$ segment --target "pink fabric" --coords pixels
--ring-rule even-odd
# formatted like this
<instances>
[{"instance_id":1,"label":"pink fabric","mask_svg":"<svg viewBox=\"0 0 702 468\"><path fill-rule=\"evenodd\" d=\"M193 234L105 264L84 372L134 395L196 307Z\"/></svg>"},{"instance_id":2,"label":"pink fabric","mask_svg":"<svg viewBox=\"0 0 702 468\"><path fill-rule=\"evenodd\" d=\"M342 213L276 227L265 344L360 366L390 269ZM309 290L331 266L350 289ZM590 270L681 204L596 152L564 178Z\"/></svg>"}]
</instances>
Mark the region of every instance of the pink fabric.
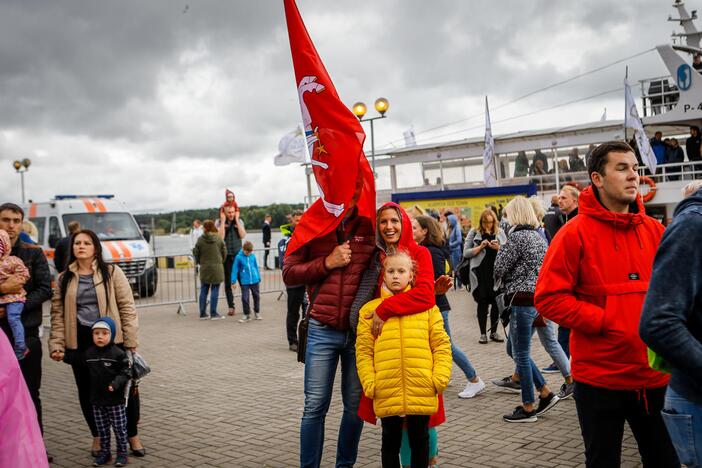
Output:
<instances>
[{"instance_id":1,"label":"pink fabric","mask_svg":"<svg viewBox=\"0 0 702 468\"><path fill-rule=\"evenodd\" d=\"M0 467L26 467L41 468L49 466L45 449L37 418L36 412L17 360L8 339L4 333L0 331Z\"/></svg>"},{"instance_id":2,"label":"pink fabric","mask_svg":"<svg viewBox=\"0 0 702 468\"><path fill-rule=\"evenodd\" d=\"M10 255L12 247L9 236L6 231L0 229L0 283L4 282L10 276L17 274L26 282L29 278L29 272L21 259L15 256ZM26 299L26 293L23 288L19 293L13 294L7 294L0 296L0 304L7 304L15 302L20 302L24 303Z\"/></svg>"}]
</instances>

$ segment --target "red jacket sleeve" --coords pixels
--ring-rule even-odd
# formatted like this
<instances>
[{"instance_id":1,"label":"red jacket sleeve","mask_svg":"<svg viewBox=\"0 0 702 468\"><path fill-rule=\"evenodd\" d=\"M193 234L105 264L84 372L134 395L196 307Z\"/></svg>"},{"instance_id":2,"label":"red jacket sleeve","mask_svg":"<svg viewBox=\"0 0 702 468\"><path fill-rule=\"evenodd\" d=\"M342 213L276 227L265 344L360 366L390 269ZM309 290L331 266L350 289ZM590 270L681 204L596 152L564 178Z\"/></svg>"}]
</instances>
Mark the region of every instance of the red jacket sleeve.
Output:
<instances>
[{"instance_id":1,"label":"red jacket sleeve","mask_svg":"<svg viewBox=\"0 0 702 468\"><path fill-rule=\"evenodd\" d=\"M413 258L417 264L417 273L415 282L413 286L409 291L386 298L376 310L376 314L384 321L393 316L411 315L429 310L435 305L434 282L434 274L432 261L430 252L424 247L419 246L413 253Z\"/></svg>"},{"instance_id":2,"label":"red jacket sleeve","mask_svg":"<svg viewBox=\"0 0 702 468\"><path fill-rule=\"evenodd\" d=\"M538 278L535 293L535 307L540 314L562 326L580 331L589 334L601 334L603 329L605 313L604 309L594 304L578 299L575 293L575 288L579 281L579 270L583 246L576 230L569 226L564 226L549 246Z\"/></svg>"},{"instance_id":3,"label":"red jacket sleeve","mask_svg":"<svg viewBox=\"0 0 702 468\"><path fill-rule=\"evenodd\" d=\"M323 256L312 260L308 260L309 254L310 242L285 257L283 268L283 280L286 285L296 286L297 285L307 285L320 283L328 276L329 272L324 264L325 258Z\"/></svg>"}]
</instances>

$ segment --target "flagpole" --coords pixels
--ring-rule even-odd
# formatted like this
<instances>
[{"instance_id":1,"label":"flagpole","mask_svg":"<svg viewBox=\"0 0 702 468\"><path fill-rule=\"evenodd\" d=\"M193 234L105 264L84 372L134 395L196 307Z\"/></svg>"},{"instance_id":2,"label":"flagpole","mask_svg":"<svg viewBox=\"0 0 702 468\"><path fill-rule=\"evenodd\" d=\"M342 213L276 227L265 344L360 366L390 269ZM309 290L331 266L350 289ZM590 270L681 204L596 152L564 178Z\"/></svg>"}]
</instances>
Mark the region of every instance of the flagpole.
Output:
<instances>
[{"instance_id":1,"label":"flagpole","mask_svg":"<svg viewBox=\"0 0 702 468\"><path fill-rule=\"evenodd\" d=\"M629 141L629 137L627 136L626 127L626 119L627 113L630 110L626 108L626 89L624 89L624 141L628 143ZM624 74L624 81L628 83L629 77L629 65L626 66L626 71Z\"/></svg>"}]
</instances>

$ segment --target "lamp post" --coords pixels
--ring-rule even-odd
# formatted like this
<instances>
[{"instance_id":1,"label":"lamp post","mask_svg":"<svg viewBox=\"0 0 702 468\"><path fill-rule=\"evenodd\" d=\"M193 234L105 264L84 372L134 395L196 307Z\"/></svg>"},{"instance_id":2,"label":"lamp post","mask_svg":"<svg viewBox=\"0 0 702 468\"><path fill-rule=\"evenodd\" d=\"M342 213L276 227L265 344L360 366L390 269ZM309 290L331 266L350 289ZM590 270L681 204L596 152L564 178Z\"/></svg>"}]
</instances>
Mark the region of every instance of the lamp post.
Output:
<instances>
[{"instance_id":1,"label":"lamp post","mask_svg":"<svg viewBox=\"0 0 702 468\"><path fill-rule=\"evenodd\" d=\"M25 204L25 190L24 177L24 173L28 171L28 169L31 164L30 159L26 158L22 160L14 160L13 165L14 169L20 174L21 180L21 189L22 203Z\"/></svg>"},{"instance_id":2,"label":"lamp post","mask_svg":"<svg viewBox=\"0 0 702 468\"><path fill-rule=\"evenodd\" d=\"M374 106L376 110L380 115L376 117L368 118L363 118L367 111L366 105L362 102L358 102L354 104L352 109L354 114L358 117L360 122L370 122L372 169L375 177L375 159L374 136L374 130L373 121L376 120L388 117L385 114L389 108L389 101L385 98L380 98L376 99Z\"/></svg>"}]
</instances>

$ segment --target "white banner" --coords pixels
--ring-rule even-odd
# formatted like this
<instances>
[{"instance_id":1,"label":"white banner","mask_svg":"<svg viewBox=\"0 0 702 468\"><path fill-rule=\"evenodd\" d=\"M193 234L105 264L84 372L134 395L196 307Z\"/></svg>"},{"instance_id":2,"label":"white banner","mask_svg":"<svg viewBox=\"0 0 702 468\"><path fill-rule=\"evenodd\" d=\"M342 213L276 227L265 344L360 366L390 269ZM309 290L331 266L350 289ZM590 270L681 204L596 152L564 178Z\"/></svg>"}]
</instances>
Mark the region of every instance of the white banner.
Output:
<instances>
[{"instance_id":1,"label":"white banner","mask_svg":"<svg viewBox=\"0 0 702 468\"><path fill-rule=\"evenodd\" d=\"M307 155L307 142L305 136L300 127L282 137L278 146L280 153L275 156L274 161L274 165L278 166L282 166L294 163L305 163Z\"/></svg>"},{"instance_id":2,"label":"white banner","mask_svg":"<svg viewBox=\"0 0 702 468\"><path fill-rule=\"evenodd\" d=\"M485 104L485 146L483 156L484 178L484 182L487 187L493 187L497 186L496 167L494 149L494 140L492 134L489 110L487 97L486 95Z\"/></svg>"},{"instance_id":3,"label":"white banner","mask_svg":"<svg viewBox=\"0 0 702 468\"><path fill-rule=\"evenodd\" d=\"M635 133L635 139L643 162L648 167L653 175L656 171L657 161L654 153L650 145L650 142L645 132L637 110L635 102L632 96L631 89L627 79L624 80L625 88L625 114L624 127L634 129Z\"/></svg>"},{"instance_id":4,"label":"white banner","mask_svg":"<svg viewBox=\"0 0 702 468\"><path fill-rule=\"evenodd\" d=\"M407 147L416 146L416 142L415 135L413 129L414 128L411 128L402 133L405 141L405 146Z\"/></svg>"}]
</instances>

